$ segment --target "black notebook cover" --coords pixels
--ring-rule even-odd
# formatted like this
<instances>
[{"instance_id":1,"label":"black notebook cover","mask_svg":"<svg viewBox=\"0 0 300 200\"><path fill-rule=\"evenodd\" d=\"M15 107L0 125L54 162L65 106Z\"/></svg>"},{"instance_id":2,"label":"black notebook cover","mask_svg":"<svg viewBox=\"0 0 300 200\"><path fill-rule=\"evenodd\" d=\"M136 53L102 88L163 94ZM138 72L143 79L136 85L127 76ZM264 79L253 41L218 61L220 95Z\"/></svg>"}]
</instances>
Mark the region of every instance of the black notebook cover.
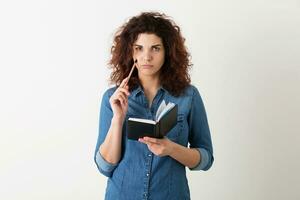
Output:
<instances>
[{"instance_id":1,"label":"black notebook cover","mask_svg":"<svg viewBox=\"0 0 300 200\"><path fill-rule=\"evenodd\" d=\"M166 113L156 124L152 124L144 122L133 121L129 119L127 122L127 135L128 139L137 140L145 136L157 138L163 138L177 123L177 119L178 105L176 105Z\"/></svg>"}]
</instances>

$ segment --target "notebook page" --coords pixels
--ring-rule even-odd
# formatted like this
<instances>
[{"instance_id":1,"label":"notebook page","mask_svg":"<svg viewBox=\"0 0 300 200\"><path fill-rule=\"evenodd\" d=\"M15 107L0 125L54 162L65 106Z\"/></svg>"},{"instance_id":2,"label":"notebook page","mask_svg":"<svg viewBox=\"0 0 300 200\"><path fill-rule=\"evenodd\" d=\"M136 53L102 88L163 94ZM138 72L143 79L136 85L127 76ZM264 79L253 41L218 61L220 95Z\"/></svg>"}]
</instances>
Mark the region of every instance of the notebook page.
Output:
<instances>
[{"instance_id":1,"label":"notebook page","mask_svg":"<svg viewBox=\"0 0 300 200\"><path fill-rule=\"evenodd\" d=\"M175 106L175 104L170 102L167 104L167 105L159 115L157 119L158 122L165 114L166 113Z\"/></svg>"},{"instance_id":2,"label":"notebook page","mask_svg":"<svg viewBox=\"0 0 300 200\"><path fill-rule=\"evenodd\" d=\"M132 121L141 122L143 123L154 124L155 126L156 122L155 121L147 119L135 118L128 118L128 120Z\"/></svg>"},{"instance_id":3,"label":"notebook page","mask_svg":"<svg viewBox=\"0 0 300 200\"><path fill-rule=\"evenodd\" d=\"M158 117L162 112L165 108L166 106L165 100L163 100L159 106L158 110L157 110L155 118L157 122L158 121Z\"/></svg>"}]
</instances>

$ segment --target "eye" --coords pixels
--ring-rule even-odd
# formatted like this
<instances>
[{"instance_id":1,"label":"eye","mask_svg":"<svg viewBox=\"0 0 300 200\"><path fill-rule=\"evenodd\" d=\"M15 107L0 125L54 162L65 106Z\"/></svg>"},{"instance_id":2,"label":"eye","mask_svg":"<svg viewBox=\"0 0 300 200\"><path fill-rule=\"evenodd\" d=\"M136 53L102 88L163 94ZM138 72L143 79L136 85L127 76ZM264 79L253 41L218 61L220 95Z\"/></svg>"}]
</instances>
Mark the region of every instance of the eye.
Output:
<instances>
[{"instance_id":1,"label":"eye","mask_svg":"<svg viewBox=\"0 0 300 200\"><path fill-rule=\"evenodd\" d=\"M137 46L133 49L135 49L135 51L141 51L142 49L142 47L141 46Z\"/></svg>"},{"instance_id":2,"label":"eye","mask_svg":"<svg viewBox=\"0 0 300 200\"><path fill-rule=\"evenodd\" d=\"M153 50L158 52L159 50L160 52L160 47L156 47L156 46L152 48Z\"/></svg>"}]
</instances>

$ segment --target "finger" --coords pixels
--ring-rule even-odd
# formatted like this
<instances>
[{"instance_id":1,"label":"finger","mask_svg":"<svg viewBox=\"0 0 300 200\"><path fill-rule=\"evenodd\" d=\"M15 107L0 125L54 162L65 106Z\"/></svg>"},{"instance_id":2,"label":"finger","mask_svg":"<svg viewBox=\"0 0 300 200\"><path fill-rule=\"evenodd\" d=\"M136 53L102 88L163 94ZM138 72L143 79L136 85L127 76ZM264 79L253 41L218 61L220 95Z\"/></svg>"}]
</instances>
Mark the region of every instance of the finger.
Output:
<instances>
[{"instance_id":1,"label":"finger","mask_svg":"<svg viewBox=\"0 0 300 200\"><path fill-rule=\"evenodd\" d=\"M126 91L119 91L119 88L112 96L111 98L114 102L116 98L117 99L121 98L125 100L126 101L128 101L128 93L127 95Z\"/></svg>"},{"instance_id":2,"label":"finger","mask_svg":"<svg viewBox=\"0 0 300 200\"><path fill-rule=\"evenodd\" d=\"M143 138L139 138L138 141L145 144L149 145L147 141L146 142Z\"/></svg>"},{"instance_id":3,"label":"finger","mask_svg":"<svg viewBox=\"0 0 300 200\"><path fill-rule=\"evenodd\" d=\"M121 92L117 94L117 97L121 97L123 100L127 101L128 100L128 96L122 92Z\"/></svg>"},{"instance_id":4,"label":"finger","mask_svg":"<svg viewBox=\"0 0 300 200\"><path fill-rule=\"evenodd\" d=\"M121 105L122 105L122 100L121 100L117 98L112 100L112 104Z\"/></svg>"},{"instance_id":5,"label":"finger","mask_svg":"<svg viewBox=\"0 0 300 200\"><path fill-rule=\"evenodd\" d=\"M125 98L124 94L119 93L117 97L118 100L123 104L127 101L126 96Z\"/></svg>"},{"instance_id":6,"label":"finger","mask_svg":"<svg viewBox=\"0 0 300 200\"><path fill-rule=\"evenodd\" d=\"M155 143L156 144L160 144L160 140L156 138L147 137L143 137L143 140L147 142Z\"/></svg>"},{"instance_id":7,"label":"finger","mask_svg":"<svg viewBox=\"0 0 300 200\"><path fill-rule=\"evenodd\" d=\"M124 110L127 106L128 108L128 101L124 101L122 105L123 107Z\"/></svg>"},{"instance_id":8,"label":"finger","mask_svg":"<svg viewBox=\"0 0 300 200\"><path fill-rule=\"evenodd\" d=\"M150 148L153 148L153 145L158 145L158 144L147 141L146 142L143 138L139 138L139 140L138 141L147 145L149 149Z\"/></svg>"},{"instance_id":9,"label":"finger","mask_svg":"<svg viewBox=\"0 0 300 200\"><path fill-rule=\"evenodd\" d=\"M127 86L124 87L126 88L118 88L118 91L122 92L126 94L128 97L130 95L130 91L129 93L128 89L126 89Z\"/></svg>"},{"instance_id":10,"label":"finger","mask_svg":"<svg viewBox=\"0 0 300 200\"><path fill-rule=\"evenodd\" d=\"M123 103L128 100L127 99L126 97L125 99L125 95L121 93L116 93L118 94L114 94L111 99L111 102L116 103L120 102L118 103Z\"/></svg>"},{"instance_id":11,"label":"finger","mask_svg":"<svg viewBox=\"0 0 300 200\"><path fill-rule=\"evenodd\" d=\"M121 91L118 89L112 96L112 98L116 98L120 96L121 95L127 98L127 96L126 92L122 91Z\"/></svg>"}]
</instances>

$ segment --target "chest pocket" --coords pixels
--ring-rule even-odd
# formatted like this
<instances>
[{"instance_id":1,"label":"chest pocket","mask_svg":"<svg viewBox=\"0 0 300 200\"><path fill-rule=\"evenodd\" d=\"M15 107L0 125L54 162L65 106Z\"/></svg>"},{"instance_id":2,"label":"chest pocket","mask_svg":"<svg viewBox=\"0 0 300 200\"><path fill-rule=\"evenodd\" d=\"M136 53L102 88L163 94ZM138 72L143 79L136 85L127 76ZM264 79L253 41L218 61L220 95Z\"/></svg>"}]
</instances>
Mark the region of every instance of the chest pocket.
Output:
<instances>
[{"instance_id":1,"label":"chest pocket","mask_svg":"<svg viewBox=\"0 0 300 200\"><path fill-rule=\"evenodd\" d=\"M183 130L184 125L183 121L184 123L184 114L178 114L177 118L177 122L176 126L172 129L171 130L166 136L168 138L173 141L176 141L178 137L179 137Z\"/></svg>"}]
</instances>

